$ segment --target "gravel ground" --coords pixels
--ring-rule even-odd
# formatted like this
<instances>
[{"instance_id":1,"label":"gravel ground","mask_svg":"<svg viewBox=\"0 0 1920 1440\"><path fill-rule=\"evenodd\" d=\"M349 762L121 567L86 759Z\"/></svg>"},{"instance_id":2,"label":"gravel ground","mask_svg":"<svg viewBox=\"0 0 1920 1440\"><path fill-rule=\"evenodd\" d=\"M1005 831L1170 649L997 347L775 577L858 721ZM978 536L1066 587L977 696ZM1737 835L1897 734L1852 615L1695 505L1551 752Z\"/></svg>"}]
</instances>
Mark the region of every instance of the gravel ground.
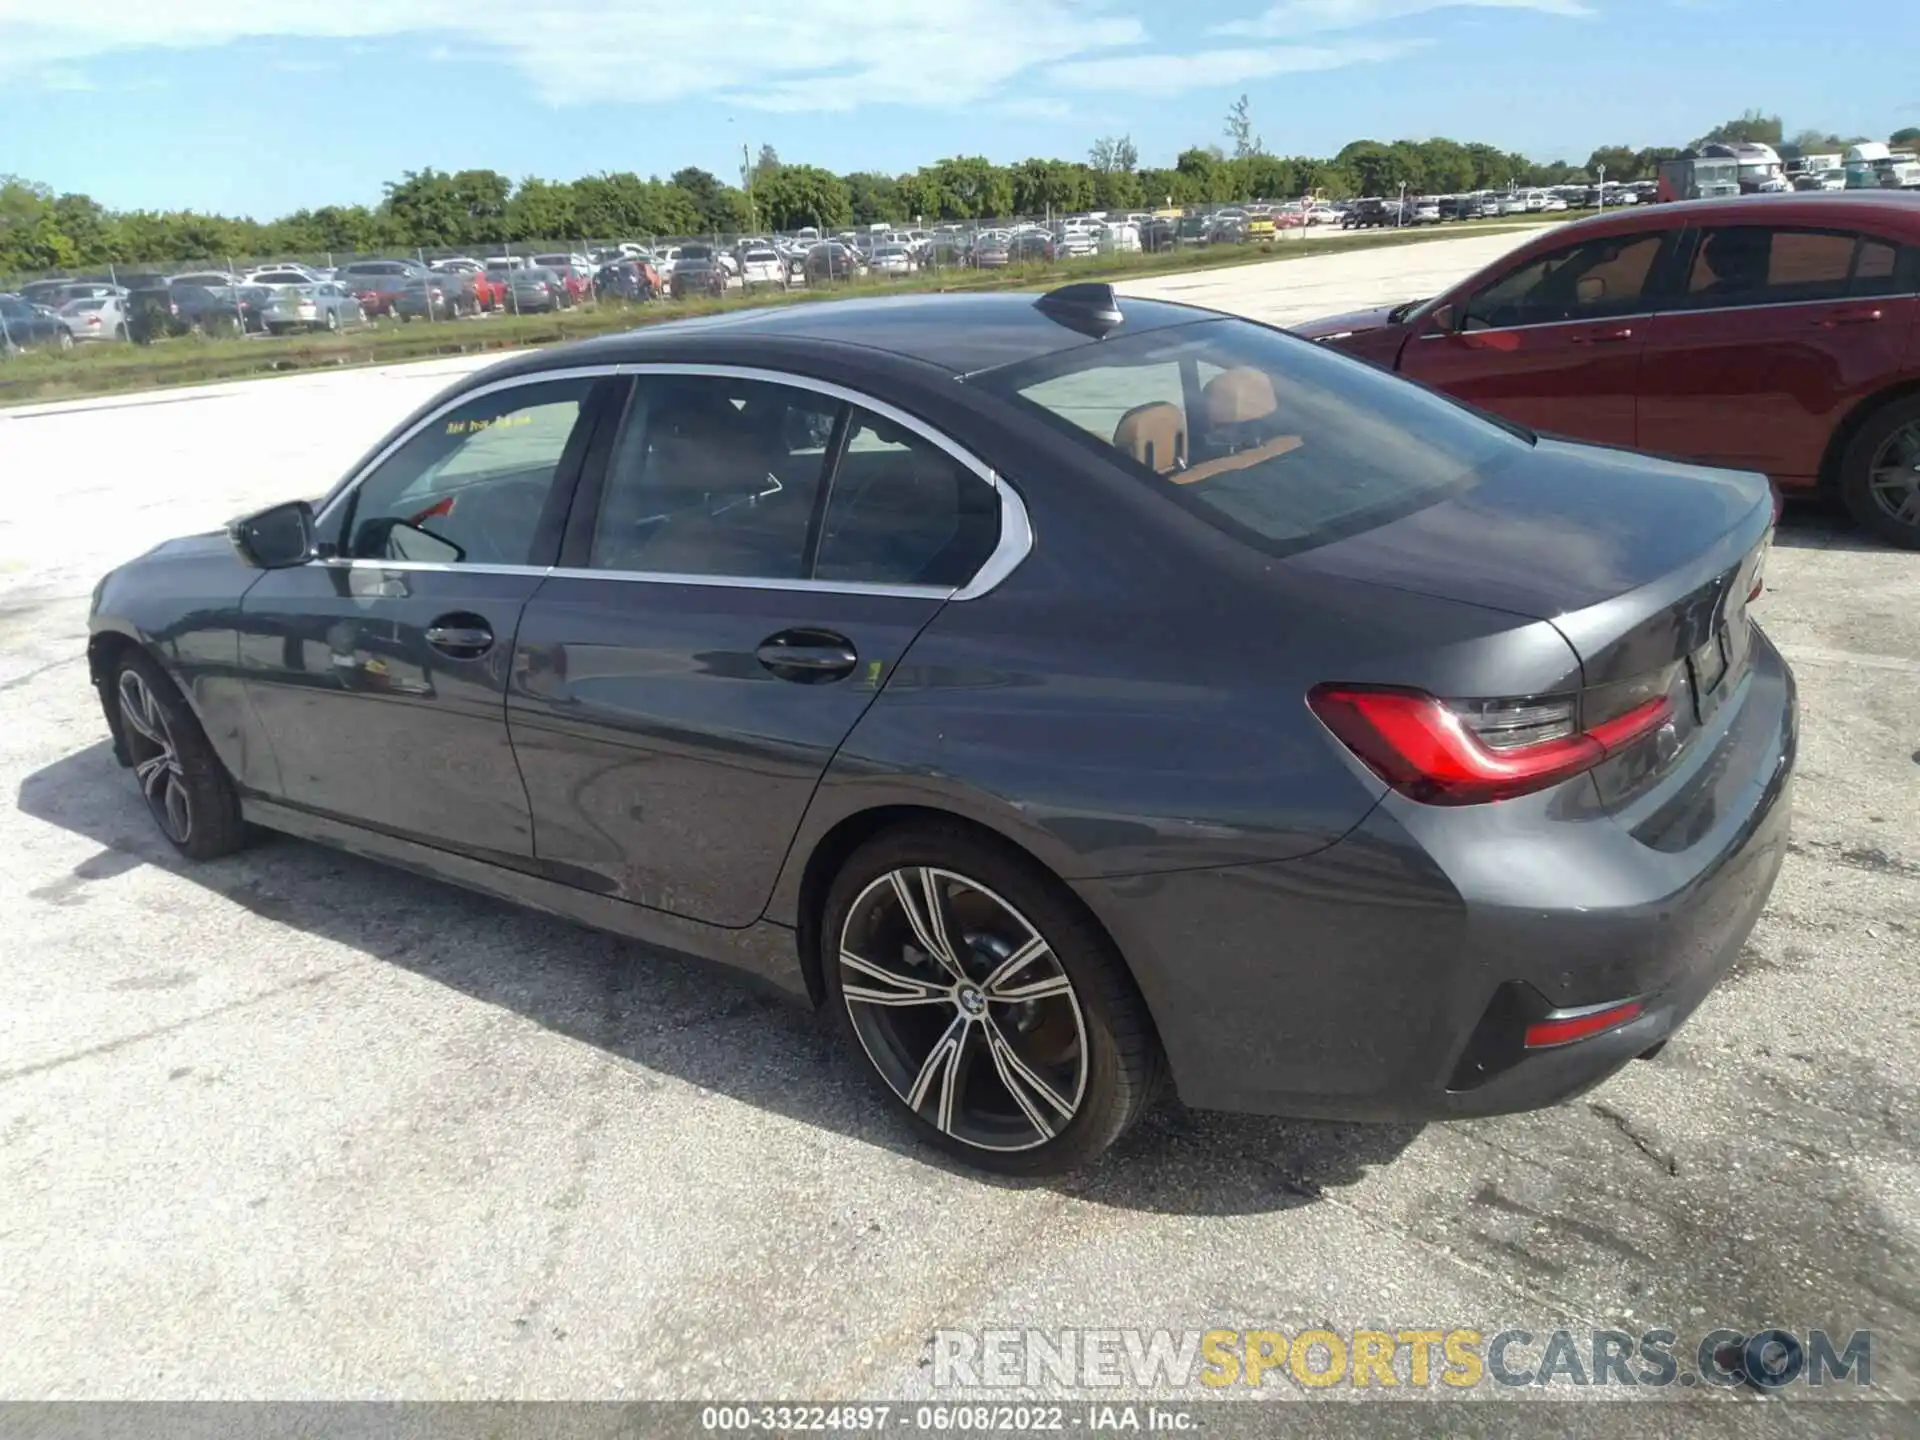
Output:
<instances>
[{"instance_id":1,"label":"gravel ground","mask_svg":"<svg viewBox=\"0 0 1920 1440\"><path fill-rule=\"evenodd\" d=\"M1158 1110L1096 1171L1057 1185L988 1182L935 1161L874 1106L829 1026L692 965L299 842L277 841L205 868L177 864L111 759L81 658L87 592L103 569L165 535L204 528L251 504L322 489L382 429L470 362L306 376L0 416L0 775L0 903L11 920L0 946L0 1397L893 1397L931 1394L930 1336L985 1327L1236 1328L1675 1329L1685 1370L1692 1341L1713 1328L1872 1329L1878 1394L1920 1397L1920 756L1920 558L1863 544L1828 514L1788 514L1757 612L1798 669L1805 721L1794 847L1769 910L1734 972L1669 1048L1575 1103L1535 1115L1426 1128L1336 1126ZM1159 280L1129 288L1280 319L1423 294L1525 237L1487 236ZM1853 1408L1867 1429L1913 1433L1910 1412ZM1262 1396L1306 1393L1275 1375Z\"/></svg>"}]
</instances>

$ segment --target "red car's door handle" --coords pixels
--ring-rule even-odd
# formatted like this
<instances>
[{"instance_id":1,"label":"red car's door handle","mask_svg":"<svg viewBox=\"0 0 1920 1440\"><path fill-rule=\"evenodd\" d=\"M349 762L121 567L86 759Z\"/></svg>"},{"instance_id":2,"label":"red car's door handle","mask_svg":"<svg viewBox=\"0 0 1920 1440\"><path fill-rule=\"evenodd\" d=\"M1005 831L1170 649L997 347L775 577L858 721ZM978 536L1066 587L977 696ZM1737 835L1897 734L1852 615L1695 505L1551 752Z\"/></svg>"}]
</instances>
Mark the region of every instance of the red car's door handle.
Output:
<instances>
[{"instance_id":1,"label":"red car's door handle","mask_svg":"<svg viewBox=\"0 0 1920 1440\"><path fill-rule=\"evenodd\" d=\"M1591 331L1571 336L1571 343L1618 343L1631 340L1634 332L1631 327L1617 327Z\"/></svg>"},{"instance_id":2,"label":"red car's door handle","mask_svg":"<svg viewBox=\"0 0 1920 1440\"><path fill-rule=\"evenodd\" d=\"M1815 323L1817 328L1836 328L1840 326L1873 323L1882 320L1883 312L1879 309L1835 312Z\"/></svg>"}]
</instances>

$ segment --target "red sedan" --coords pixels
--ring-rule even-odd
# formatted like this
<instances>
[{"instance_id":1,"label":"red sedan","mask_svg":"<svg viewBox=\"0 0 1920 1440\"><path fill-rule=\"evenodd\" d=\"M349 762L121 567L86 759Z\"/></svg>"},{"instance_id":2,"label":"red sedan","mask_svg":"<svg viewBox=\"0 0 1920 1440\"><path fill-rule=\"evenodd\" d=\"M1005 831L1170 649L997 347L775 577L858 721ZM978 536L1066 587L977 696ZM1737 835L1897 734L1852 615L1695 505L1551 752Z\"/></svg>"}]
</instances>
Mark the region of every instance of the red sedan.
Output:
<instances>
[{"instance_id":1,"label":"red sedan","mask_svg":"<svg viewBox=\"0 0 1920 1440\"><path fill-rule=\"evenodd\" d=\"M1644 207L1552 229L1434 299L1333 317L1296 327L1296 333L1328 343L1539 431L1767 474L1781 491L1834 493L1860 525L1899 546L1920 546L1920 198L1866 192L1759 196Z\"/></svg>"}]
</instances>

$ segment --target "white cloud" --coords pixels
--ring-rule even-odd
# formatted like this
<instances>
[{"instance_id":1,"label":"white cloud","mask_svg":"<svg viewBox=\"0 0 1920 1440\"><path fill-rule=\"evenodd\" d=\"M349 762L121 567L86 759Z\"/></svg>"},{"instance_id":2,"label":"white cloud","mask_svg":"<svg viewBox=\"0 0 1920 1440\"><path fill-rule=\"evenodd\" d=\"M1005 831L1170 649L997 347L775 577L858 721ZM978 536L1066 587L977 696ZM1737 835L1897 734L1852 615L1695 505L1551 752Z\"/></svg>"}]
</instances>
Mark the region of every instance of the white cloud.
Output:
<instances>
[{"instance_id":1,"label":"white cloud","mask_svg":"<svg viewBox=\"0 0 1920 1440\"><path fill-rule=\"evenodd\" d=\"M1281 74L1333 70L1352 65L1390 61L1413 52L1428 42L1413 39L1256 48L1222 48L1185 55L1132 55L1055 64L1046 74L1049 82L1080 89L1120 89L1133 93L1168 96L1199 88L1228 86Z\"/></svg>"},{"instance_id":2,"label":"white cloud","mask_svg":"<svg viewBox=\"0 0 1920 1440\"><path fill-rule=\"evenodd\" d=\"M387 40L397 36L439 37L466 53L491 54L520 70L537 96L550 103L659 102L704 95L767 110L843 110L874 103L961 106L987 98L1025 70L1144 41L1143 25L1106 9L1106 0L972 0L963 6L871 4L869 0L735 0L718 7L673 0L558 0L529 12L523 0L260 0L244 6L213 6L201 0L149 0L131 7L122 0L0 0L0 73L77 62L112 52L210 47L245 39Z\"/></svg>"},{"instance_id":3,"label":"white cloud","mask_svg":"<svg viewBox=\"0 0 1920 1440\"><path fill-rule=\"evenodd\" d=\"M1594 12L1583 0L1280 0L1257 17L1210 27L1209 34L1268 39L1290 39L1305 35L1374 26L1441 9L1463 8L1525 10L1569 17L1584 17Z\"/></svg>"},{"instance_id":4,"label":"white cloud","mask_svg":"<svg viewBox=\"0 0 1920 1440\"><path fill-rule=\"evenodd\" d=\"M1074 107L1065 100L1051 97L1017 97L996 103L994 107L998 113L1015 118L1058 121L1071 118L1075 113Z\"/></svg>"}]
</instances>

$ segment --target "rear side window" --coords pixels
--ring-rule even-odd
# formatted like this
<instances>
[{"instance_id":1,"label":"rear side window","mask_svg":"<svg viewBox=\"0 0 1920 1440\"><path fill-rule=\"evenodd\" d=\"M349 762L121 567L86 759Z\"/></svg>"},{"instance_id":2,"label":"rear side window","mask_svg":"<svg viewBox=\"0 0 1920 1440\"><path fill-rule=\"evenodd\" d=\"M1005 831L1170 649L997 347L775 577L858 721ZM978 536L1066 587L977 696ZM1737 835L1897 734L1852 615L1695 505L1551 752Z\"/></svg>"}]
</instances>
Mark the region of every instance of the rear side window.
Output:
<instances>
[{"instance_id":1,"label":"rear side window","mask_svg":"<svg viewBox=\"0 0 1920 1440\"><path fill-rule=\"evenodd\" d=\"M591 568L678 575L793 580L806 576L808 538L840 403L813 392L760 380L713 376L649 376L640 381L609 467L590 552Z\"/></svg>"},{"instance_id":2,"label":"rear side window","mask_svg":"<svg viewBox=\"0 0 1920 1440\"><path fill-rule=\"evenodd\" d=\"M1471 486L1480 474L1525 452L1525 434L1348 357L1245 321L1222 319L1107 341L976 376L970 382L1022 403L1122 468L1210 522L1271 553L1288 554L1374 527Z\"/></svg>"},{"instance_id":3,"label":"rear side window","mask_svg":"<svg viewBox=\"0 0 1920 1440\"><path fill-rule=\"evenodd\" d=\"M1636 313L1646 308L1647 286L1665 237L1656 233L1596 239L1526 261L1470 298L1464 307L1463 327L1470 330L1595 320Z\"/></svg>"},{"instance_id":4,"label":"rear side window","mask_svg":"<svg viewBox=\"0 0 1920 1440\"><path fill-rule=\"evenodd\" d=\"M1686 288L1686 309L1825 301L1896 293L1900 288L1900 256L1894 244L1876 238L1842 231L1728 225L1705 231L1694 253Z\"/></svg>"},{"instance_id":5,"label":"rear side window","mask_svg":"<svg viewBox=\"0 0 1920 1440\"><path fill-rule=\"evenodd\" d=\"M1000 498L986 481L930 441L881 417L855 411L835 474L822 528L815 577L826 581L953 588L966 584L999 542Z\"/></svg>"}]
</instances>

